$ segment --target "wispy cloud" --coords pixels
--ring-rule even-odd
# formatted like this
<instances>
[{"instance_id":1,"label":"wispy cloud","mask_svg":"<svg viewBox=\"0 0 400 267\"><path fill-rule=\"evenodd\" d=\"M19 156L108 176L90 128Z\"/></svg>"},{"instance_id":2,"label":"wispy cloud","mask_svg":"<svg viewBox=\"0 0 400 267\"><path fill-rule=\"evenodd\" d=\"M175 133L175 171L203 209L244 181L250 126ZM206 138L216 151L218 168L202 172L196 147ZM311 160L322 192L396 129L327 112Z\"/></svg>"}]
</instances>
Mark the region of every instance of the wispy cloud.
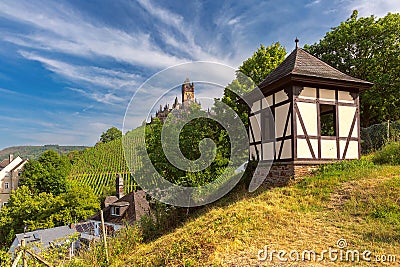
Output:
<instances>
[{"instance_id":1,"label":"wispy cloud","mask_svg":"<svg viewBox=\"0 0 400 267\"><path fill-rule=\"evenodd\" d=\"M127 100L123 98L118 96L114 93L110 92L103 93L97 92L89 92L82 89L74 88L67 88L70 90L74 92L76 92L84 96L101 103L114 105L119 104L125 102L127 102ZM86 109L87 111L86 107L84 110Z\"/></svg>"},{"instance_id":2,"label":"wispy cloud","mask_svg":"<svg viewBox=\"0 0 400 267\"><path fill-rule=\"evenodd\" d=\"M367 16L374 15L378 17L382 17L386 15L387 15L388 12L396 13L394 12L400 12L400 1L396 0L384 0L364 1L352 0L348 0L346 1L342 1L346 9L350 12L353 10L358 10L361 17L362 16Z\"/></svg>"},{"instance_id":3,"label":"wispy cloud","mask_svg":"<svg viewBox=\"0 0 400 267\"><path fill-rule=\"evenodd\" d=\"M72 81L77 82L84 82L112 89L119 89L128 87L137 86L138 81L142 79L141 77L137 75L124 72L107 69L102 68L93 66L79 66L73 65L68 63L38 55L32 52L20 51L19 53L24 57L30 60L38 61L46 66L49 70L62 76Z\"/></svg>"},{"instance_id":4,"label":"wispy cloud","mask_svg":"<svg viewBox=\"0 0 400 267\"><path fill-rule=\"evenodd\" d=\"M227 51L221 54L221 50L217 49L213 49L213 38L208 39L203 41L201 45L196 42L196 35L195 33L203 30L200 25L196 25L191 21L185 21L181 15L177 14L170 10L161 7L147 0L138 0L139 4L156 20L162 23L164 25L159 26L162 38L165 43L175 48L180 52L189 56L194 60L204 60L231 63L224 55ZM224 44L225 47L229 47L229 44ZM172 31L165 27L166 26L170 27ZM179 34L174 34L175 31Z\"/></svg>"},{"instance_id":5,"label":"wispy cloud","mask_svg":"<svg viewBox=\"0 0 400 267\"><path fill-rule=\"evenodd\" d=\"M0 16L28 25L33 28L33 33L23 34L13 34L15 35L4 39L19 45L37 49L41 49L61 52L63 53L89 57L98 56L109 57L122 62L144 66L160 68L188 61L186 59L165 53L161 48L152 42L148 33L138 31L131 33L104 25L94 23L86 20L75 10L70 9L66 4L61 5L54 2L41 3L26 1L12 1L10 2L0 2Z\"/></svg>"}]
</instances>

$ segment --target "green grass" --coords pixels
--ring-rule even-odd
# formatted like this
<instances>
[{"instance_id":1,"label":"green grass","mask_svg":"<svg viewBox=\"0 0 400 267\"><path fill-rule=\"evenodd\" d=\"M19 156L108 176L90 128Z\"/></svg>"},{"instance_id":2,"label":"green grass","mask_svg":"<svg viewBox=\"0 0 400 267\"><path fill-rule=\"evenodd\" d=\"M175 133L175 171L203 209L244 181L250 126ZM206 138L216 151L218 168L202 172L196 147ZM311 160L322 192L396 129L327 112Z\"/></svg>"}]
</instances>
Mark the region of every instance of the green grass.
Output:
<instances>
[{"instance_id":1,"label":"green grass","mask_svg":"<svg viewBox=\"0 0 400 267\"><path fill-rule=\"evenodd\" d=\"M400 142L393 142L386 145L379 150L373 157L373 161L378 164L383 164L400 165Z\"/></svg>"},{"instance_id":2,"label":"green grass","mask_svg":"<svg viewBox=\"0 0 400 267\"><path fill-rule=\"evenodd\" d=\"M364 160L345 162L325 166L314 174L291 186L274 188L262 188L253 193L246 192L242 184L227 196L219 201L196 212L181 226L152 241L144 242L139 228L130 227L121 232L117 237L110 239L109 249L111 254L110 266L258 266L281 266L279 260L260 262L256 254L268 244L269 249L282 250L310 250L321 251L330 247L336 248L336 241L342 238L346 239L349 249L370 250L372 255L385 254L395 254L400 262L400 186L400 166L387 166L374 165L368 160ZM103 247L99 246L89 252L84 253L72 262L70 266L109 266L104 261ZM332 263L326 260L321 262L310 262L315 266L353 266L353 263L345 262ZM290 262L296 266L308 266L309 262ZM360 262L358 266L374 266L381 264Z\"/></svg>"}]
</instances>

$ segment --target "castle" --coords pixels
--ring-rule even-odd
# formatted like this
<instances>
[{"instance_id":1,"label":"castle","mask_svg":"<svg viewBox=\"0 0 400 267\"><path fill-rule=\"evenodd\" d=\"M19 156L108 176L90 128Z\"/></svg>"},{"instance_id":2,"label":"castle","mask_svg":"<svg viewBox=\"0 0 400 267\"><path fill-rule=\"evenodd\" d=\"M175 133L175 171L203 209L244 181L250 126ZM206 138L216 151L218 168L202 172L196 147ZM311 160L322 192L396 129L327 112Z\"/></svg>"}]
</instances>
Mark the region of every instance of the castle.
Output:
<instances>
[{"instance_id":1,"label":"castle","mask_svg":"<svg viewBox=\"0 0 400 267\"><path fill-rule=\"evenodd\" d=\"M156 114L155 118L158 118L159 118L161 122L164 122L171 111L175 109L184 109L188 107L192 104L195 103L200 105L201 104L197 102L195 98L194 89L194 82L190 83L189 78L186 78L186 79L182 85L181 90L182 98L182 102L180 103L179 104L178 97L176 97L171 109L169 104L164 105L164 109L161 104L160 107ZM152 121L153 123L154 119L152 116L151 119L151 123Z\"/></svg>"}]
</instances>

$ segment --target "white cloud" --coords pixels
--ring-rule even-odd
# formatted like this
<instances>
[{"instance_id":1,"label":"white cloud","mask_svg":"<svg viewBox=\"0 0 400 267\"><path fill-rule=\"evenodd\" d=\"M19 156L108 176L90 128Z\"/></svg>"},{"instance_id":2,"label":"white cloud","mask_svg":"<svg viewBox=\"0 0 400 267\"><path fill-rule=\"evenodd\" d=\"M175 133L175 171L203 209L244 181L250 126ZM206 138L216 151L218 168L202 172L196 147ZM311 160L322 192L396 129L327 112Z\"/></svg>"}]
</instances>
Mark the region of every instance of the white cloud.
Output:
<instances>
[{"instance_id":1,"label":"white cloud","mask_svg":"<svg viewBox=\"0 0 400 267\"><path fill-rule=\"evenodd\" d=\"M151 41L148 33L143 32L129 33L118 29L92 23L84 19L77 11L69 9L67 5L59 5L55 2L38 3L36 2L13 1L5 3L0 1L0 16L32 26L32 33L25 35L5 36L4 40L20 45L37 49L41 49L88 57L97 56L111 57L115 60L143 66L161 68L188 61L186 59L165 53L162 49Z\"/></svg>"},{"instance_id":2,"label":"white cloud","mask_svg":"<svg viewBox=\"0 0 400 267\"><path fill-rule=\"evenodd\" d=\"M153 4L148 0L138 0L139 4L155 19L165 24L164 26L159 26L162 38L165 43L192 57L193 60L206 60L219 62L223 61L228 62L220 56L222 55L215 56L219 51L211 49L205 49L205 44L200 45L196 43L195 36L195 32L200 30L192 23L188 21L184 21L183 17L169 10L165 9ZM180 33L180 36L175 36L167 27L166 29L165 25L173 28L176 31ZM211 39L206 41L212 41L212 37Z\"/></svg>"},{"instance_id":3,"label":"white cloud","mask_svg":"<svg viewBox=\"0 0 400 267\"><path fill-rule=\"evenodd\" d=\"M304 6L309 7L317 5L322 1L320 0L315 0L311 1Z\"/></svg>"},{"instance_id":4,"label":"white cloud","mask_svg":"<svg viewBox=\"0 0 400 267\"><path fill-rule=\"evenodd\" d=\"M112 89L130 88L132 92L133 87L138 85L138 81L142 79L140 76L134 74L91 66L78 66L57 60L44 57L31 52L21 51L19 53L27 59L37 61L45 65L49 70L70 80L76 82L84 82Z\"/></svg>"},{"instance_id":5,"label":"white cloud","mask_svg":"<svg viewBox=\"0 0 400 267\"><path fill-rule=\"evenodd\" d=\"M367 16L374 15L378 17L384 17L389 12L393 13L397 13L400 12L400 1L396 0L382 0L366 1L352 0L348 0L348 1L344 3L346 8L351 15L351 10L358 10L359 12L359 16Z\"/></svg>"},{"instance_id":6,"label":"white cloud","mask_svg":"<svg viewBox=\"0 0 400 267\"><path fill-rule=\"evenodd\" d=\"M104 93L98 92L91 92L76 88L67 88L70 90L79 93L84 96L100 103L113 105L118 104L125 102L127 100L123 98L115 95L114 93L108 92ZM83 110L87 110L86 108Z\"/></svg>"}]
</instances>

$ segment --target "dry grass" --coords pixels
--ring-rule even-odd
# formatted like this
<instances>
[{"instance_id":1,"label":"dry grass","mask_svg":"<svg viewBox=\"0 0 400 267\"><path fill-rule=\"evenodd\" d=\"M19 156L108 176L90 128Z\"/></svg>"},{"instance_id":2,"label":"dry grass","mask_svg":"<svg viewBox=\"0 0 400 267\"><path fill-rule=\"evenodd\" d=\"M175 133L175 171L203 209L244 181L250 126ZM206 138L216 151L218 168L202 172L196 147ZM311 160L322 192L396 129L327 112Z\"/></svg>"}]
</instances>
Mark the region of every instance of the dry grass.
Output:
<instances>
[{"instance_id":1,"label":"dry grass","mask_svg":"<svg viewBox=\"0 0 400 267\"><path fill-rule=\"evenodd\" d=\"M347 249L370 250L372 255L385 254L393 254L397 256L397 264L400 263L400 196L400 166L377 166L360 162L349 166L332 167L312 177L308 177L298 184L285 187L260 190L254 194L243 192L233 194L203 211L197 216L172 232L148 243L138 242L127 247L112 258L111 266L311 266L354 266L352 262L331 262L327 260L320 262L279 262L275 255L275 260L260 261L257 257L258 251L267 246L269 250L296 250L300 252L304 250L314 250L318 252L330 248L336 248L336 241L344 237L348 244ZM85 260L76 262L70 266L101 266L100 261L91 259L88 263L88 255L84 255ZM361 261L357 266L377 266L383 263L370 263Z\"/></svg>"}]
</instances>

